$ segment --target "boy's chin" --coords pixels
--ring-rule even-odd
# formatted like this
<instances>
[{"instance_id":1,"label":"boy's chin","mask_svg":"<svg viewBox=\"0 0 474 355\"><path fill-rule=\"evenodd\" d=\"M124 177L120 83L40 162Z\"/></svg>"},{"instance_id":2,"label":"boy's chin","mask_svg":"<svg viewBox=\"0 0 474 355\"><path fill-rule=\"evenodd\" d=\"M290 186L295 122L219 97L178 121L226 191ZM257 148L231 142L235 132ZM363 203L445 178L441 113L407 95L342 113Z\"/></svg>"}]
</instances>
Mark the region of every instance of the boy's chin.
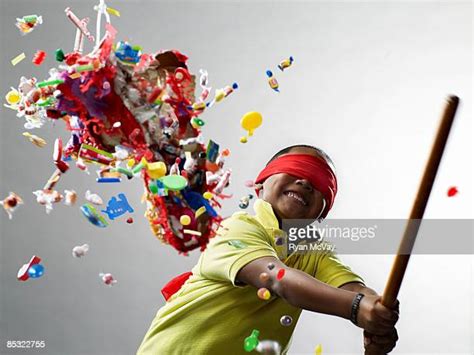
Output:
<instances>
[{"instance_id":1,"label":"boy's chin","mask_svg":"<svg viewBox=\"0 0 474 355\"><path fill-rule=\"evenodd\" d=\"M291 206L283 206L280 210L282 218L283 219L307 219L311 218L306 215L305 211L300 211Z\"/></svg>"}]
</instances>

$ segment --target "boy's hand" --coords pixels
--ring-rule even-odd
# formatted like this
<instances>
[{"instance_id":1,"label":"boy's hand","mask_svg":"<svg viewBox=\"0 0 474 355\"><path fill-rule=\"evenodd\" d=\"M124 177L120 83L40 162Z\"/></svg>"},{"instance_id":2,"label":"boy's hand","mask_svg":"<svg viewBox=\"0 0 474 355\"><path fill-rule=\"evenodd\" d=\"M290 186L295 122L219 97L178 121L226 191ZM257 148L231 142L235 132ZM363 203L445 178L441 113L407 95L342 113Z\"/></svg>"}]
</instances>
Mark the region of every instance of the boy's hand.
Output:
<instances>
[{"instance_id":1,"label":"boy's hand","mask_svg":"<svg viewBox=\"0 0 474 355\"><path fill-rule=\"evenodd\" d=\"M392 333L395 325L399 318L398 303L395 309L393 310L386 307L381 303L381 296L367 295L361 299L357 320L358 325L370 334L383 336L384 335Z\"/></svg>"},{"instance_id":2,"label":"boy's hand","mask_svg":"<svg viewBox=\"0 0 474 355\"><path fill-rule=\"evenodd\" d=\"M398 339L398 334L396 328L392 328L390 332L384 335L375 335L371 334L364 330L364 341L365 355L379 355L383 354L384 355L392 351L395 346Z\"/></svg>"}]
</instances>

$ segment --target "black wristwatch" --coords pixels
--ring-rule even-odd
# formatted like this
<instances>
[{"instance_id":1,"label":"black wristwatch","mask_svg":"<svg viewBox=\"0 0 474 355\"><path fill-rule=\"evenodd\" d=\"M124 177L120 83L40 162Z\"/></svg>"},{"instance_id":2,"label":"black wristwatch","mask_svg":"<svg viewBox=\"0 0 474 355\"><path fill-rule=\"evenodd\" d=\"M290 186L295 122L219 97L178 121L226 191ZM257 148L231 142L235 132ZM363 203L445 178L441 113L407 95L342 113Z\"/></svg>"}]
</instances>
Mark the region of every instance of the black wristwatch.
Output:
<instances>
[{"instance_id":1,"label":"black wristwatch","mask_svg":"<svg viewBox=\"0 0 474 355\"><path fill-rule=\"evenodd\" d=\"M352 302L351 309L351 314L350 319L353 324L358 325L357 322L357 317L361 300L364 296L364 294L360 293L358 293L354 298Z\"/></svg>"}]
</instances>

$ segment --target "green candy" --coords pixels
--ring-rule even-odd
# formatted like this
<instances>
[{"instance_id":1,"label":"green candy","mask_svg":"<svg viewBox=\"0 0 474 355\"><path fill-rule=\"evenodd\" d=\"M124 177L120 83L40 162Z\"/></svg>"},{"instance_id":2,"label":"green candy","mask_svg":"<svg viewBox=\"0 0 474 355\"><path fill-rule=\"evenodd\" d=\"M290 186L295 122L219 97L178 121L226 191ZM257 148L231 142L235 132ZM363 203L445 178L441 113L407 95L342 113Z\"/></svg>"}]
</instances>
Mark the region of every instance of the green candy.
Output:
<instances>
[{"instance_id":1,"label":"green candy","mask_svg":"<svg viewBox=\"0 0 474 355\"><path fill-rule=\"evenodd\" d=\"M257 346L259 342L258 338L259 334L259 331L255 329L254 329L249 337L245 338L244 343L244 349L245 351L250 352L254 350Z\"/></svg>"},{"instance_id":2,"label":"green candy","mask_svg":"<svg viewBox=\"0 0 474 355\"><path fill-rule=\"evenodd\" d=\"M64 53L62 49L57 49L55 52L55 56L57 61L61 62L63 61L65 57Z\"/></svg>"},{"instance_id":3,"label":"green candy","mask_svg":"<svg viewBox=\"0 0 474 355\"><path fill-rule=\"evenodd\" d=\"M186 187L188 183L187 179L180 175L168 175L158 179L161 181L165 188L169 189L167 190L178 191L183 189Z\"/></svg>"}]
</instances>

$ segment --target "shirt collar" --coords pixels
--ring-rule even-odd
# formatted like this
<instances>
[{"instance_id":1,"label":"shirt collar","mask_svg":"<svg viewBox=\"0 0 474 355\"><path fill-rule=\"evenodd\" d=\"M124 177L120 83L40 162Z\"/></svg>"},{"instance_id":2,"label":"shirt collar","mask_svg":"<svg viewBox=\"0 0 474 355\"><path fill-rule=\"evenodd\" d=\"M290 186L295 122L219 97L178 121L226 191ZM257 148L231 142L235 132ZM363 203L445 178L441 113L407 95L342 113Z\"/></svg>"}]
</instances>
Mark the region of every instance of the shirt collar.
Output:
<instances>
[{"instance_id":1,"label":"shirt collar","mask_svg":"<svg viewBox=\"0 0 474 355\"><path fill-rule=\"evenodd\" d=\"M255 212L255 217L261 225L262 224L266 229L275 230L280 230L278 220L274 212L271 204L266 201L262 199L256 199L255 204L254 202L253 208Z\"/></svg>"}]
</instances>

